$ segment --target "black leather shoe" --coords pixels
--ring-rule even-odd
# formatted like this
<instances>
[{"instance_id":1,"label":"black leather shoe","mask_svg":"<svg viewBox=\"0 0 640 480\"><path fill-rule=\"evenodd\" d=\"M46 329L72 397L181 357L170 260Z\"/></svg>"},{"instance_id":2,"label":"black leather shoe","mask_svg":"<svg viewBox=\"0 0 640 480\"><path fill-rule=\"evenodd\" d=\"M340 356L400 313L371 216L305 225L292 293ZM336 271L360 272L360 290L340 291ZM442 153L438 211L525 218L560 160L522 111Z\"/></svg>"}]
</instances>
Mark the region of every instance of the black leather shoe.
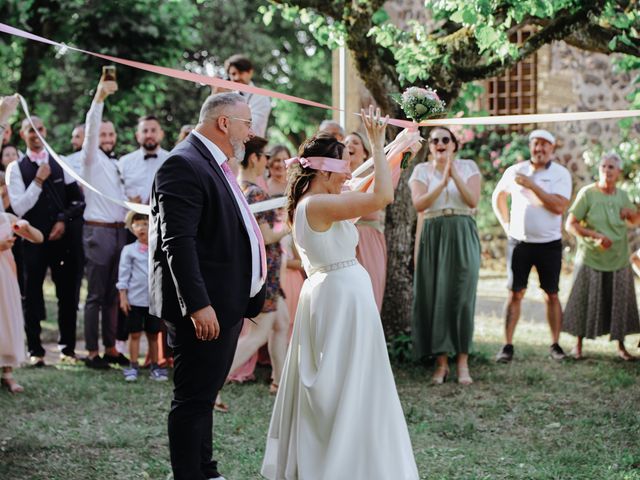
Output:
<instances>
[{"instance_id":1,"label":"black leather shoe","mask_svg":"<svg viewBox=\"0 0 640 480\"><path fill-rule=\"evenodd\" d=\"M103 359L109 364L116 364L122 366L129 366L130 363L128 358L124 355L120 353L116 356L105 354L104 353Z\"/></svg>"},{"instance_id":2,"label":"black leather shoe","mask_svg":"<svg viewBox=\"0 0 640 480\"><path fill-rule=\"evenodd\" d=\"M90 358L88 357L84 359L85 365L89 368L100 370L110 369L110 367L107 361L103 358L98 355L94 356L96 357Z\"/></svg>"},{"instance_id":3,"label":"black leather shoe","mask_svg":"<svg viewBox=\"0 0 640 480\"><path fill-rule=\"evenodd\" d=\"M45 366L44 356L31 356L30 359L30 365L34 367L40 368Z\"/></svg>"}]
</instances>

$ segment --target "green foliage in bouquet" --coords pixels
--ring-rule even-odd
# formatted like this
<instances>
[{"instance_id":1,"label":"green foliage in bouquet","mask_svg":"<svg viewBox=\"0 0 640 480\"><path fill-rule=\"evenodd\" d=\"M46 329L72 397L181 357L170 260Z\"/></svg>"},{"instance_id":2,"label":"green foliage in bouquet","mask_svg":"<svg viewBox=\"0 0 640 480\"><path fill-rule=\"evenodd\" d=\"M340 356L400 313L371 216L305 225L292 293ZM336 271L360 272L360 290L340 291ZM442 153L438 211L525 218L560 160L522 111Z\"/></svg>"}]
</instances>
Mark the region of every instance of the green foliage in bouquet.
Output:
<instances>
[{"instance_id":1,"label":"green foliage in bouquet","mask_svg":"<svg viewBox=\"0 0 640 480\"><path fill-rule=\"evenodd\" d=\"M444 102L440 99L435 91L428 88L410 87L404 91L401 95L397 94L391 96L400 106L406 116L416 122L420 122L427 119L443 115L446 111Z\"/></svg>"},{"instance_id":2,"label":"green foliage in bouquet","mask_svg":"<svg viewBox=\"0 0 640 480\"><path fill-rule=\"evenodd\" d=\"M446 112L445 107L445 102L440 99L435 91L428 88L410 87L401 94L392 94L391 96L400 106L406 116L416 122L420 122L430 118L441 116ZM401 163L401 169L407 168L411 154L412 153L408 152L404 154Z\"/></svg>"}]
</instances>

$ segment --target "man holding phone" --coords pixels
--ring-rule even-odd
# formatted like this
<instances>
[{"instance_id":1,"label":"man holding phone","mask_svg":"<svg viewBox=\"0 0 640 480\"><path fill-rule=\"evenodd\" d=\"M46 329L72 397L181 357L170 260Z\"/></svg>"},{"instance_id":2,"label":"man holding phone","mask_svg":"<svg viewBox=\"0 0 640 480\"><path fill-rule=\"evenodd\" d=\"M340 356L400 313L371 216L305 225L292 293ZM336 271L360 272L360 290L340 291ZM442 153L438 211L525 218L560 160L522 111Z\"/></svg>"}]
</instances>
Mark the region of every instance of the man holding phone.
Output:
<instances>
[{"instance_id":1,"label":"man holding phone","mask_svg":"<svg viewBox=\"0 0 640 480\"><path fill-rule=\"evenodd\" d=\"M251 110L251 128L256 136L265 137L269 117L271 110L271 102L270 98L265 96L242 92L238 92L247 102ZM241 83L246 85L255 86L252 80L254 73L254 68L250 59L243 55L239 54L235 54L227 59L224 64L225 71L230 81ZM212 94L222 93L228 90L218 88L212 88Z\"/></svg>"},{"instance_id":2,"label":"man holding phone","mask_svg":"<svg viewBox=\"0 0 640 480\"><path fill-rule=\"evenodd\" d=\"M118 296L116 286L120 253L127 239L124 221L127 209L87 189L83 239L86 261L86 271L88 292L84 311L86 349L90 352L85 362L88 367L99 369L109 368L109 363L128 365L128 359L115 348L116 339ZM107 97L117 91L117 84L115 80L115 67L105 67L89 111L86 116L85 133L81 157L84 176L87 181L107 196L126 201L124 187L114 151L117 139L113 122L103 120L104 103ZM100 318L102 322L102 340L104 347L104 356L100 358L98 345Z\"/></svg>"}]
</instances>

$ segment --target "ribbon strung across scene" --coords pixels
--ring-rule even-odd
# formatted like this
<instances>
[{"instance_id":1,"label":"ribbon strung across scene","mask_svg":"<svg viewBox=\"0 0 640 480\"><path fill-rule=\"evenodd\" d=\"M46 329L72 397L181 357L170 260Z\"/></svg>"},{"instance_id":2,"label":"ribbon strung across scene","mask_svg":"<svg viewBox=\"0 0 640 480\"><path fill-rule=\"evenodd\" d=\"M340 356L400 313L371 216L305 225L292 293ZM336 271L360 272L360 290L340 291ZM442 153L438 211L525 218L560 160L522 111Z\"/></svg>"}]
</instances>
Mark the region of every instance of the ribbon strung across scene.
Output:
<instances>
[{"instance_id":1,"label":"ribbon strung across scene","mask_svg":"<svg viewBox=\"0 0 640 480\"><path fill-rule=\"evenodd\" d=\"M0 23L0 32L55 46L62 49L68 49L134 68L178 79L250 93L330 110L342 111L336 107L290 95L252 86L186 71L174 69L97 53L70 46ZM418 123L400 119L390 119L388 123L406 129L410 132L416 132L419 126L457 125L494 125L561 122L587 120L619 119L640 116L640 110L616 110L612 111L569 112L561 113L449 118L428 120ZM84 186L114 202L141 213L149 213L149 206L112 198L102 193L83 179L58 155L50 147L34 127L35 131L54 158L64 170ZM286 200L279 198L250 205L251 210L255 213L282 207ZM351 182L351 188L363 191L371 188L373 180L373 173ZM25 100L21 96L21 105L33 127ZM372 165L372 161L367 161L361 168L365 170ZM392 172L397 173L398 169L392 166ZM395 156L390 155L389 161Z\"/></svg>"},{"instance_id":2,"label":"ribbon strung across scene","mask_svg":"<svg viewBox=\"0 0 640 480\"><path fill-rule=\"evenodd\" d=\"M64 158L57 154L40 133L32 121L26 101L20 94L19 97L21 106L26 117L34 131L49 153L60 166L63 170L83 186L110 201L123 207L141 214L150 215L150 206L146 204L142 204L112 197L103 193L79 175L67 162ZM250 209L254 214L264 211L272 210L284 206L285 199L281 197L261 202L250 204Z\"/></svg>"},{"instance_id":3,"label":"ribbon strung across scene","mask_svg":"<svg viewBox=\"0 0 640 480\"><path fill-rule=\"evenodd\" d=\"M336 107L294 96L265 89L182 70L174 69L92 52L44 38L0 22L0 32L55 46L62 49L67 49L90 55L134 68L179 79L245 92L335 111L343 111ZM624 118L640 116L640 110L617 110L613 111L573 112L546 114L495 116L450 118L426 120L417 124L408 120L390 119L388 123L405 128L414 128L418 126L457 125L490 125L557 122L583 120Z\"/></svg>"},{"instance_id":4,"label":"ribbon strung across scene","mask_svg":"<svg viewBox=\"0 0 640 480\"><path fill-rule=\"evenodd\" d=\"M34 124L29 112L28 106L25 99L19 94L20 102L25 115L34 131L49 153L65 172L86 188L102 196L112 202L141 214L150 215L150 207L147 205L126 201L122 199L114 198L103 193L86 181L62 158L55 152L40 133Z\"/></svg>"}]
</instances>

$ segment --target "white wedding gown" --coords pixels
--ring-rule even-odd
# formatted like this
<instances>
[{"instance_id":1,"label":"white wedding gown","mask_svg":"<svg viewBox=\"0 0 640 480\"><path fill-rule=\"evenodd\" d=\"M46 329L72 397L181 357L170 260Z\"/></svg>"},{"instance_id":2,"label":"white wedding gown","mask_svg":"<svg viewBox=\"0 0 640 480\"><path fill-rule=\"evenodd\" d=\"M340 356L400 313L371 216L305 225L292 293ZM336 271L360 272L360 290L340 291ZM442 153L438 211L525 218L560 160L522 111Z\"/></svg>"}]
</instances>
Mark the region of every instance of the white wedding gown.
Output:
<instances>
[{"instance_id":1,"label":"white wedding gown","mask_svg":"<svg viewBox=\"0 0 640 480\"><path fill-rule=\"evenodd\" d=\"M293 235L308 277L301 291L292 337L270 425L261 474L271 480L415 480L419 477L405 420L391 369L381 323L368 273L354 258L359 234L350 221L335 222L327 232L314 232L306 220L306 198L299 203L295 214Z\"/></svg>"}]
</instances>

